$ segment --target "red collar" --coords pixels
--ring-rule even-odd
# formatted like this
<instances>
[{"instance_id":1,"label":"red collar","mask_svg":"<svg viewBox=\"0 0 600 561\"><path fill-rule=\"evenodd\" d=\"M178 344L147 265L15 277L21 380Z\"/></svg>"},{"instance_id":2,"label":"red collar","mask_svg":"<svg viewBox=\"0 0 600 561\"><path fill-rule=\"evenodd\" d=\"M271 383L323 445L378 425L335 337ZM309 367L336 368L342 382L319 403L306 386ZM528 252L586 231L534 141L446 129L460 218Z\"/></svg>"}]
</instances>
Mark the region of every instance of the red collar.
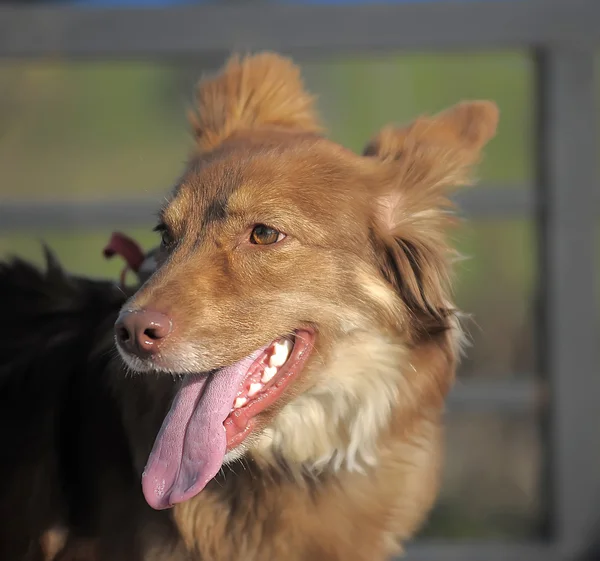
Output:
<instances>
[{"instance_id":1,"label":"red collar","mask_svg":"<svg viewBox=\"0 0 600 561\"><path fill-rule=\"evenodd\" d=\"M120 232L113 232L109 241L103 251L104 256L108 259L118 255L124 259L126 264L120 275L121 286L125 287L125 281L128 270L132 270L135 274L138 272L145 258L144 253L138 243L128 236Z\"/></svg>"}]
</instances>

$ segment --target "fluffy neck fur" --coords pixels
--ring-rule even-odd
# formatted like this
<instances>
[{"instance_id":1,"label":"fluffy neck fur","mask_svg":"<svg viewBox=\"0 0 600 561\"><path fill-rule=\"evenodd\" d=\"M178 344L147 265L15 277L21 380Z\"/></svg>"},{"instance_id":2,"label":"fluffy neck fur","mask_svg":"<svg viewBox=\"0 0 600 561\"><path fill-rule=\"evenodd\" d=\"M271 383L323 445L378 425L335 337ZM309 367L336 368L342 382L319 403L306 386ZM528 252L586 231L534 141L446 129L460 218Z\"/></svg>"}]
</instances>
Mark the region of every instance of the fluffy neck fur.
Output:
<instances>
[{"instance_id":1,"label":"fluffy neck fur","mask_svg":"<svg viewBox=\"0 0 600 561\"><path fill-rule=\"evenodd\" d=\"M303 404L283 410L280 417L285 419L279 434L273 432L273 438L280 438L287 426L297 440L268 446L268 453L252 454L225 467L222 474L200 496L174 508L175 520L188 547L204 560L237 559L242 549L246 559L284 558L294 560L327 559L382 560L401 551L401 543L419 527L437 495L441 452L440 405L447 388L446 381L454 367L451 337L445 337L445 341L432 343L412 352L398 354L411 371L400 373L384 360L379 363L381 377L374 383L371 395L357 396L357 403L342 404L332 394L315 392L302 398ZM329 430L332 419L338 418L340 426L350 419L348 440L332 451L329 441L308 442L297 428L306 426L307 420L293 417L308 407L317 411L309 422L322 423L315 434ZM307 446L301 459L311 456L317 460L307 470L299 470L292 458L302 444ZM355 415L359 399L366 414L373 417L360 423ZM427 377L435 388L413 383L418 376ZM381 384L390 392L390 401L381 404ZM374 399L371 409L364 409L365 400ZM384 348L372 339L374 352ZM430 391L425 404L421 392ZM401 376L412 378L398 385ZM386 410L384 406L393 402L397 405ZM347 360L357 359L356 355L349 354Z\"/></svg>"}]
</instances>

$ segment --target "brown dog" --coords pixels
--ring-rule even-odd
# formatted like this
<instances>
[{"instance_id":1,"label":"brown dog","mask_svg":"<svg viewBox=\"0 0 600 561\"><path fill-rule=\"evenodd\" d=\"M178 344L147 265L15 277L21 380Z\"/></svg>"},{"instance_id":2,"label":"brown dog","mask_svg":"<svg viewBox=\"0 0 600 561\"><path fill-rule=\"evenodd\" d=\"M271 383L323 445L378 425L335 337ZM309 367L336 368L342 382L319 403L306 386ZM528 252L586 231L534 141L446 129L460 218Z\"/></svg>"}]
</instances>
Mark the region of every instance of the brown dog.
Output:
<instances>
[{"instance_id":1,"label":"brown dog","mask_svg":"<svg viewBox=\"0 0 600 561\"><path fill-rule=\"evenodd\" d=\"M243 59L232 59L220 75L199 84L197 113L192 117L198 147L160 216L161 248L157 273L125 304L116 326L118 350L131 370L179 375L183 381L151 452L142 479L146 501L157 510L175 506L175 520L189 548L205 560L321 559L372 560L388 558L419 527L437 495L441 451L440 418L446 393L451 385L463 338L448 284L453 253L446 243L445 230L450 223L448 189L464 183L484 144L496 133L497 109L491 102L464 102L435 117L421 118L405 128L384 128L359 156L322 137L310 96L303 89L296 66L276 55L264 54Z\"/></svg>"},{"instance_id":2,"label":"brown dog","mask_svg":"<svg viewBox=\"0 0 600 561\"><path fill-rule=\"evenodd\" d=\"M397 552L423 521L436 498L441 458L441 414L460 352L462 334L449 289L453 253L445 238L451 222L448 190L464 183L484 144L494 135L498 114L491 102L462 103L434 117L422 117L404 128L384 128L359 156L324 138L295 66L276 55L264 54L230 62L218 77L200 82L194 126L198 146L159 218L163 244L156 254L157 270L130 299L112 283L67 276L50 256L44 273L20 261L0 265L0 443L0 561L335 561L382 561ZM114 351L113 326L115 330L120 357Z\"/></svg>"}]
</instances>

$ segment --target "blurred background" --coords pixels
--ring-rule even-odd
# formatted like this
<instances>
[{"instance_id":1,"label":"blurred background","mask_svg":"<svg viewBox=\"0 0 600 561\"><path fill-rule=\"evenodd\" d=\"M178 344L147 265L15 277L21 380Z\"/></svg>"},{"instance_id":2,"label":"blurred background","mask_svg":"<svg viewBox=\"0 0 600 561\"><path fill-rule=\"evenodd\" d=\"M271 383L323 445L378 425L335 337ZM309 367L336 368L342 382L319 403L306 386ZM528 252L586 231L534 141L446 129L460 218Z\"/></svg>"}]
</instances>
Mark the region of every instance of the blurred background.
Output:
<instances>
[{"instance_id":1,"label":"blurred background","mask_svg":"<svg viewBox=\"0 0 600 561\"><path fill-rule=\"evenodd\" d=\"M479 171L480 185L460 197L467 221L455 234L456 244L468 258L458 266L457 299L462 309L474 315L468 326L473 343L460 370L459 382L449 405L445 475L441 498L421 537L455 542L481 540L522 543L552 538L556 487L552 480L551 388L543 359L538 361L543 313L544 260L540 255L538 188L541 176L539 151L540 79L535 55L523 43L489 48L355 50L350 53L307 51L294 58L302 65L308 87L318 95L319 109L334 139L358 151L382 124L404 122L420 114L436 112L463 99L493 99L501 109L500 131L487 149ZM51 246L70 272L117 279L122 263L103 259L102 250L113 230L124 231L150 249L157 243L152 212L179 174L192 144L185 115L193 100L193 85L200 75L221 65L226 53L187 53L182 57L67 57L64 52L36 52L36 46L0 40L0 89L0 258L15 254L41 263L41 239ZM596 204L592 235L585 238L586 254L594 253L594 293L587 299L591 324L599 324L600 204ZM115 21L119 19L119 0L99 0L75 10L108 10ZM595 105L584 126L594 128L600 114L600 83L594 82L592 94ZM27 26L26 7L0 9L0 32L3 14ZM589 365L590 392L600 374L599 363ZM600 68L600 59L590 46L585 54L592 57L592 72ZM421 33L428 37L428 12L424 12ZM255 8L268 15L272 4L259 3ZM471 0L471 4L507 3L502 0ZM460 2L452 0L443 0L447 11ZM597 449L599 441L579 444ZM150 6L155 0L141 0L134 3ZM599 192L597 180L586 188ZM48 16L48 29L57 22ZM55 5L43 1L44 11ZM39 19L31 24L45 29ZM600 154L594 146L594 161ZM594 345L600 344L596 330Z\"/></svg>"}]
</instances>

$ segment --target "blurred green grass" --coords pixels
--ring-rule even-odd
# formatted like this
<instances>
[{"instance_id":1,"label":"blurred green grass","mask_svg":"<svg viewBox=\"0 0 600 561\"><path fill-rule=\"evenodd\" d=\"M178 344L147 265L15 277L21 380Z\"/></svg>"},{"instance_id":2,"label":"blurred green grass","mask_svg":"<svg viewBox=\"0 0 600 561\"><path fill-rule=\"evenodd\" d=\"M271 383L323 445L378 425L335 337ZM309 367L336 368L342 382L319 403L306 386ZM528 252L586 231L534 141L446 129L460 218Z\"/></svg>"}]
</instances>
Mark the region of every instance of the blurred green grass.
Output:
<instances>
[{"instance_id":1,"label":"blurred green grass","mask_svg":"<svg viewBox=\"0 0 600 561\"><path fill-rule=\"evenodd\" d=\"M73 63L49 62L5 63L0 64L0 191L4 199L68 199L93 200L164 192L176 177L191 146L184 110L193 103L192 91L173 91L171 86L177 75L177 67L147 63ZM443 55L381 56L376 58L324 60L303 64L309 85L319 95L321 108L333 138L356 150L360 149L379 126L391 121L404 122L423 112L433 112L465 98L492 98L499 104L503 115L498 136L490 145L481 168L481 177L491 181L520 183L531 178L531 113L528 102L531 95L531 72L529 60L518 52L480 55Z\"/></svg>"},{"instance_id":2,"label":"blurred green grass","mask_svg":"<svg viewBox=\"0 0 600 561\"><path fill-rule=\"evenodd\" d=\"M0 65L0 192L4 199L56 199L98 200L163 192L172 183L191 146L186 130L183 103L179 114L175 114L161 97L174 72L167 67L133 63L45 63L7 64Z\"/></svg>"}]
</instances>

